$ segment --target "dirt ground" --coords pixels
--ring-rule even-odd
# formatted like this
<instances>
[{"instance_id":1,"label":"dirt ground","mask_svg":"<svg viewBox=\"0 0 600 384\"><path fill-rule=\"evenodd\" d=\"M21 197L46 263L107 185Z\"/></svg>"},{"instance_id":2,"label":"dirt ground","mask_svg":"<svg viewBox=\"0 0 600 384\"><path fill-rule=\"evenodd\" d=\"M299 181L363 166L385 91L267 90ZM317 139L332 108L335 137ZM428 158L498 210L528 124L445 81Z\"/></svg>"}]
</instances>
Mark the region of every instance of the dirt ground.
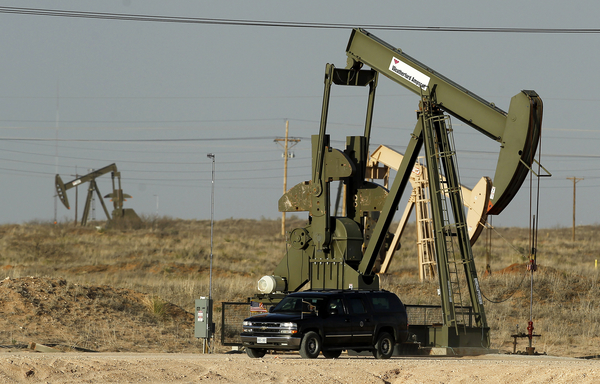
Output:
<instances>
[{"instance_id":1,"label":"dirt ground","mask_svg":"<svg viewBox=\"0 0 600 384\"><path fill-rule=\"evenodd\" d=\"M108 383L131 382L154 383L249 383L256 382L279 383L365 383L499 383L596 383L600 381L600 361L544 356L492 355L465 358L433 357L394 358L387 360L376 360L371 357L349 357L344 354L338 359L329 360L321 357L314 360L305 360L296 355L268 355L260 359L250 359L244 354L142 354L120 353L58 353L47 354L23 351L0 352L0 383Z\"/></svg>"},{"instance_id":2,"label":"dirt ground","mask_svg":"<svg viewBox=\"0 0 600 384\"><path fill-rule=\"evenodd\" d=\"M244 353L232 353L229 347L220 346L214 354L201 354L201 344L193 336L193 315L176 306L135 291L104 286L85 286L69 283L62 279L26 277L0 280L0 383L116 383L129 382L156 383L249 383L258 382L281 383L463 383L477 382L502 383L600 383L600 361L551 356L491 355L476 357L397 357L387 360L343 355L338 359L329 360L322 357L314 360L303 360L297 353L271 354L259 359L251 359ZM24 348L31 342L56 346L59 352L37 352Z\"/></svg>"},{"instance_id":3,"label":"dirt ground","mask_svg":"<svg viewBox=\"0 0 600 384\"><path fill-rule=\"evenodd\" d=\"M97 352L148 352L161 353L182 352L193 353L199 350L200 343L193 336L194 322L192 314L175 305L136 291L105 286L86 286L69 283L63 279L31 277L0 280L0 347L26 346L31 342L47 345L80 348Z\"/></svg>"}]
</instances>

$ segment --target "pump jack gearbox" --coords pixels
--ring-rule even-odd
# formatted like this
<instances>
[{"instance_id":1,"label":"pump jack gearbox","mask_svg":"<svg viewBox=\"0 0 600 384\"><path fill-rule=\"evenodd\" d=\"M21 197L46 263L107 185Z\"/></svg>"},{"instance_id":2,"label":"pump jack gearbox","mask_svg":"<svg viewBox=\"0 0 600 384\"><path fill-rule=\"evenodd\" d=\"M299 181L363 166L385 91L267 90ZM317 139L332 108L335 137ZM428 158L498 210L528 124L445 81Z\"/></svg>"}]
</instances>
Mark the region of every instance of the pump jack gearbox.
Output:
<instances>
[{"instance_id":1,"label":"pump jack gearbox","mask_svg":"<svg viewBox=\"0 0 600 384\"><path fill-rule=\"evenodd\" d=\"M264 301L276 301L284 295L308 287L312 290L344 289L379 290L379 279L373 268L380 251L390 240L389 228L420 151L424 148L428 174L443 322L442 331L430 330L430 335L440 345L452 346L489 345L488 328L469 238L452 144L449 114L499 143L500 149L488 214L499 214L517 193L532 165L541 133L542 99L533 91L522 91L512 98L508 113L502 110L362 29L354 29L346 49L348 64L343 70L331 64L326 64L324 93L319 134L312 137L312 178L291 188L279 199L279 210L283 212L308 211L309 217L308 226L294 229L289 233L286 253L272 276L265 276L259 282L259 298ZM375 94L379 73L417 94L420 98L416 127L409 138L406 151L390 190L366 180L366 173ZM332 149L326 129L331 85L369 87L365 127L363 136L348 136L344 150ZM463 304L458 274L462 270L469 293L470 310L475 320L471 331L475 336L457 337L460 328L468 329L459 307ZM334 180L344 184L346 213L343 217L333 217L330 210L330 184ZM366 224L369 217L378 217L375 227L371 228ZM365 64L371 69L361 69Z\"/></svg>"}]
</instances>

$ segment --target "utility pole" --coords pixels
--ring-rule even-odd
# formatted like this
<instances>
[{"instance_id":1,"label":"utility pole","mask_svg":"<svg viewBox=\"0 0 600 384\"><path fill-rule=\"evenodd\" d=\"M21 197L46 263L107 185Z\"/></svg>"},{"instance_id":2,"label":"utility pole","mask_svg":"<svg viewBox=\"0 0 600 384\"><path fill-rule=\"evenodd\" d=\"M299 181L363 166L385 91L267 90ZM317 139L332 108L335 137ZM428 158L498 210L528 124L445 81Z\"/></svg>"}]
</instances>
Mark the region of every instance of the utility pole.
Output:
<instances>
[{"instance_id":1,"label":"utility pole","mask_svg":"<svg viewBox=\"0 0 600 384\"><path fill-rule=\"evenodd\" d=\"M77 226L78 205L78 186L76 186L75 189L76 189L75 200L75 216L74 225ZM77 165L76 168L76 172L75 177L76 179L79 178L77 169Z\"/></svg>"},{"instance_id":2,"label":"utility pole","mask_svg":"<svg viewBox=\"0 0 600 384\"><path fill-rule=\"evenodd\" d=\"M584 178L570 177L566 178L573 181L573 219L572 236L572 240L575 241L575 236L576 216L576 183L582 180L584 180Z\"/></svg>"},{"instance_id":3,"label":"utility pole","mask_svg":"<svg viewBox=\"0 0 600 384\"><path fill-rule=\"evenodd\" d=\"M285 138L277 138L273 140L279 144L283 141L284 143L283 145L284 151L283 155L284 159L284 167L283 190L284 195L287 191L287 178L288 158L290 157L289 150L294 146L302 140L295 138L289 139L288 135L289 133L289 120L286 120L286 127ZM285 236L285 219L286 217L285 212L282 212L282 236ZM290 145L289 143L293 143Z\"/></svg>"}]
</instances>

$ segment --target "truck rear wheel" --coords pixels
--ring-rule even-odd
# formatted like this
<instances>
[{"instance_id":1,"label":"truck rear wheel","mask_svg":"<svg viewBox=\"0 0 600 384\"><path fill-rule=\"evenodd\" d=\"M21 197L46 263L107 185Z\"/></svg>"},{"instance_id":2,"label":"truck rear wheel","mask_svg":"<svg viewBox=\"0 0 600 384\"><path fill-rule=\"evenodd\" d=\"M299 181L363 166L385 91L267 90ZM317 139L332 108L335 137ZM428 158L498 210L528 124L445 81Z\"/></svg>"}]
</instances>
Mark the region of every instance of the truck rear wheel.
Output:
<instances>
[{"instance_id":1,"label":"truck rear wheel","mask_svg":"<svg viewBox=\"0 0 600 384\"><path fill-rule=\"evenodd\" d=\"M341 355L342 351L343 350L323 350L322 353L325 358L329 359L333 359L337 358Z\"/></svg>"},{"instance_id":2,"label":"truck rear wheel","mask_svg":"<svg viewBox=\"0 0 600 384\"><path fill-rule=\"evenodd\" d=\"M319 354L321 350L321 340L319 336L316 332L310 331L305 334L300 347L300 355L304 358L316 358Z\"/></svg>"},{"instance_id":3,"label":"truck rear wheel","mask_svg":"<svg viewBox=\"0 0 600 384\"><path fill-rule=\"evenodd\" d=\"M377 341L374 346L373 354L375 358L380 359L389 359L393 355L395 340L390 334L386 332L382 332L377 339Z\"/></svg>"},{"instance_id":4,"label":"truck rear wheel","mask_svg":"<svg viewBox=\"0 0 600 384\"><path fill-rule=\"evenodd\" d=\"M246 352L249 357L252 358L259 358L263 357L266 353L266 349L250 348L246 348Z\"/></svg>"}]
</instances>

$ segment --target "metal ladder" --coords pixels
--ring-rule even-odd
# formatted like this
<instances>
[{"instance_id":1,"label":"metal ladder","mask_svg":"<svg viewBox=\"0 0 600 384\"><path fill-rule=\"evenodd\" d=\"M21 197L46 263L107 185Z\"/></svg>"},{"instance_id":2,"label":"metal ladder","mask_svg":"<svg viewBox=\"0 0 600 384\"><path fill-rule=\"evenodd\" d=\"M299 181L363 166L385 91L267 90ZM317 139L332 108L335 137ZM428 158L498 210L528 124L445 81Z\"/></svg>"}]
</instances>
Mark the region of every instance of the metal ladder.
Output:
<instances>
[{"instance_id":1,"label":"metal ladder","mask_svg":"<svg viewBox=\"0 0 600 384\"><path fill-rule=\"evenodd\" d=\"M458 335L460 324L466 332L466 326L472 326L473 317L477 326L483 326L486 322L478 280L469 239L461 192L449 117L445 116L435 102L435 89L422 94L420 117L423 127L423 137L428 171L432 212L435 236L436 252L438 259L438 276L442 300L443 324L447 327L455 327ZM465 281L468 291L472 310L470 314L463 310L463 299L461 291L460 265L463 269Z\"/></svg>"},{"instance_id":2,"label":"metal ladder","mask_svg":"<svg viewBox=\"0 0 600 384\"><path fill-rule=\"evenodd\" d=\"M437 267L434 242L434 237L433 222L431 217L430 200L427 173L421 172L418 177L414 178L415 186L412 197L415 205L418 236L418 243L419 265L420 281L432 279L436 276L436 271ZM424 168L419 165L420 169Z\"/></svg>"},{"instance_id":3,"label":"metal ladder","mask_svg":"<svg viewBox=\"0 0 600 384\"><path fill-rule=\"evenodd\" d=\"M456 216L451 223L449 203L454 214L456 209L451 205L462 200L458 174L455 165L455 151L451 141L452 129L449 116L443 115L430 117L430 126L439 126L436 135L438 151L435 152L435 162L442 181L439 189L442 211L442 229L447 258L446 262L447 268L449 291L449 297L451 301L455 318L456 332L458 333L460 326L465 327L467 323L465 316L465 311L456 309L463 306L463 301L459 266L464 267L465 262L458 239L460 230L464 230L465 222L460 223ZM469 251L468 257L472 257Z\"/></svg>"}]
</instances>

